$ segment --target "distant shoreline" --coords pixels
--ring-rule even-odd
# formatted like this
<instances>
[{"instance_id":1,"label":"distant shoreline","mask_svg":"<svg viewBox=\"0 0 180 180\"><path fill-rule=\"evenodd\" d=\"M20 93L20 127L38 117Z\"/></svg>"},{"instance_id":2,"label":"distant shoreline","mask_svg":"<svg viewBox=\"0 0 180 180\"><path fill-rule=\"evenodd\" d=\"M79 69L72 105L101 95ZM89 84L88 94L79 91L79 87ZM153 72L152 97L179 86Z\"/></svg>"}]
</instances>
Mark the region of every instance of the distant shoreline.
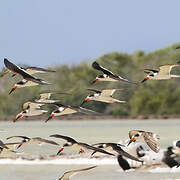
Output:
<instances>
[{"instance_id":1,"label":"distant shoreline","mask_svg":"<svg viewBox=\"0 0 180 180\"><path fill-rule=\"evenodd\" d=\"M78 115L70 115L66 116L63 116L55 117L54 120L74 120L72 121L81 120L110 120L108 119L115 120L149 120L154 120L159 119L157 120L163 119L161 120L175 119L179 119L180 121L180 115L145 115L127 116L109 116L111 115L103 116L105 115L96 116ZM47 116L37 116L35 117L25 117L17 121L45 121L47 118ZM13 121L14 116L9 116L11 117L0 118L0 121Z\"/></svg>"}]
</instances>

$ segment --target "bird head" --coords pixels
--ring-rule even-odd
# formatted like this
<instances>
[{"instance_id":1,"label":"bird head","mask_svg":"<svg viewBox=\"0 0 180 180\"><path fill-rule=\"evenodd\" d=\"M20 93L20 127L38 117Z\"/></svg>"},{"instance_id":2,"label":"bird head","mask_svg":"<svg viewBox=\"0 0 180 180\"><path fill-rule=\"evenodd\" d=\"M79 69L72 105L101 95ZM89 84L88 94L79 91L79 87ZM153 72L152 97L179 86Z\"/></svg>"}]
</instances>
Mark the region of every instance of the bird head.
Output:
<instances>
[{"instance_id":1,"label":"bird head","mask_svg":"<svg viewBox=\"0 0 180 180\"><path fill-rule=\"evenodd\" d=\"M148 80L149 80L149 76L147 76L140 82L142 83Z\"/></svg>"},{"instance_id":2,"label":"bird head","mask_svg":"<svg viewBox=\"0 0 180 180\"><path fill-rule=\"evenodd\" d=\"M89 101L91 99L90 96L87 96L81 104L80 106L81 106L85 103Z\"/></svg>"},{"instance_id":3,"label":"bird head","mask_svg":"<svg viewBox=\"0 0 180 180\"><path fill-rule=\"evenodd\" d=\"M49 121L51 119L55 116L54 112L53 111L45 122Z\"/></svg>"},{"instance_id":4,"label":"bird head","mask_svg":"<svg viewBox=\"0 0 180 180\"><path fill-rule=\"evenodd\" d=\"M61 147L57 153L58 156L64 149L64 147Z\"/></svg>"},{"instance_id":5,"label":"bird head","mask_svg":"<svg viewBox=\"0 0 180 180\"><path fill-rule=\"evenodd\" d=\"M10 94L16 89L19 87L15 84L9 93Z\"/></svg>"},{"instance_id":6,"label":"bird head","mask_svg":"<svg viewBox=\"0 0 180 180\"><path fill-rule=\"evenodd\" d=\"M23 117L23 112L20 113L14 118L13 122L15 122L19 119Z\"/></svg>"}]
</instances>

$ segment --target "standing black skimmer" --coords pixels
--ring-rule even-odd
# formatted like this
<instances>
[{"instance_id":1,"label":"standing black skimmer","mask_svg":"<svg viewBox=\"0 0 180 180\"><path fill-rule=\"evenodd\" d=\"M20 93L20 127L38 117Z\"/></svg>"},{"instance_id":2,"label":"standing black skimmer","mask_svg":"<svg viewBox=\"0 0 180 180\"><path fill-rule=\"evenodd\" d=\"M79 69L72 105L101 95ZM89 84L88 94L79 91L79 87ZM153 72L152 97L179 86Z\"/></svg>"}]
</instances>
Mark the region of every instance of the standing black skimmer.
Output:
<instances>
[{"instance_id":1,"label":"standing black skimmer","mask_svg":"<svg viewBox=\"0 0 180 180\"><path fill-rule=\"evenodd\" d=\"M44 81L45 80L38 79L34 77L29 74L23 69L18 66L17 66L6 59L4 59L4 63L7 68L13 72L16 73L20 74L24 79L19 82L13 86L13 87L9 94L11 94L15 89L24 87L29 86L35 86L40 84L45 85L49 85L51 84Z\"/></svg>"},{"instance_id":2,"label":"standing black skimmer","mask_svg":"<svg viewBox=\"0 0 180 180\"><path fill-rule=\"evenodd\" d=\"M178 64L169 64L163 65L159 67L159 70L148 69L144 69L144 72L148 75L140 82L142 83L150 79L157 80L163 80L175 78L180 78L180 75L176 75L170 74L172 68L178 66L180 66L180 61L178 62L176 63Z\"/></svg>"},{"instance_id":3,"label":"standing black skimmer","mask_svg":"<svg viewBox=\"0 0 180 180\"><path fill-rule=\"evenodd\" d=\"M111 148L111 150L116 151L118 154L119 155L123 156L128 158L139 162L143 162L143 161L138 159L130 154L124 151L121 147L123 147L125 146L120 144L114 143L98 143L91 145L99 148ZM92 153L92 155L97 152L95 151Z\"/></svg>"},{"instance_id":4,"label":"standing black skimmer","mask_svg":"<svg viewBox=\"0 0 180 180\"><path fill-rule=\"evenodd\" d=\"M92 63L92 67L95 69L100 71L103 72L103 75L98 75L94 80L92 83L94 83L98 81L121 81L131 83L137 84L133 82L132 82L127 79L123 78L120 76L113 74L112 72L101 66L100 66L96 61Z\"/></svg>"},{"instance_id":5,"label":"standing black skimmer","mask_svg":"<svg viewBox=\"0 0 180 180\"><path fill-rule=\"evenodd\" d=\"M121 101L117 99L114 99L112 96L115 91L119 89L106 89L101 91L93 89L87 89L96 93L92 94L91 94L87 96L84 100L81 105L82 105L86 102L90 100L98 101L102 102L111 103L124 103L127 101Z\"/></svg>"},{"instance_id":6,"label":"standing black skimmer","mask_svg":"<svg viewBox=\"0 0 180 180\"><path fill-rule=\"evenodd\" d=\"M157 144L158 139L160 139L159 135L155 134L156 133L149 132L138 130L133 130L129 132L129 136L130 140L128 144L128 145L132 143L133 142L134 142L138 139L143 139L147 144L154 152L158 153L160 149Z\"/></svg>"},{"instance_id":7,"label":"standing black skimmer","mask_svg":"<svg viewBox=\"0 0 180 180\"><path fill-rule=\"evenodd\" d=\"M57 109L51 113L47 120L44 122L46 122L56 116L59 116L69 114L78 113L76 112L85 113L97 113L93 111L88 109L83 108L79 106L75 106L63 105L59 103L51 103L51 104L56 106L59 108Z\"/></svg>"},{"instance_id":8,"label":"standing black skimmer","mask_svg":"<svg viewBox=\"0 0 180 180\"><path fill-rule=\"evenodd\" d=\"M12 138L19 138L23 139L17 148L17 149L19 148L24 144L30 144L39 145L44 144L44 143L53 145L60 146L59 144L54 141L45 139L44 138L36 137L32 138L25 136L11 136L7 138L6 139L8 140ZM64 148L62 146L59 151L63 151Z\"/></svg>"},{"instance_id":9,"label":"standing black skimmer","mask_svg":"<svg viewBox=\"0 0 180 180\"><path fill-rule=\"evenodd\" d=\"M69 180L71 176L75 175L77 173L82 171L86 171L94 168L98 166L93 166L91 167L80 169L68 171L63 174L63 176L62 176L57 180Z\"/></svg>"},{"instance_id":10,"label":"standing black skimmer","mask_svg":"<svg viewBox=\"0 0 180 180\"><path fill-rule=\"evenodd\" d=\"M30 67L19 67L20 69L31 75L33 74L40 73L55 72L57 72L55 70L51 70L43 68L37 67L32 67L28 66ZM12 71L13 73L12 77L13 77L18 74L18 73L9 69L5 69L1 74L0 77L2 77L6 75L7 74ZM7 60L8 61L5 57L4 60L5 62Z\"/></svg>"},{"instance_id":11,"label":"standing black skimmer","mask_svg":"<svg viewBox=\"0 0 180 180\"><path fill-rule=\"evenodd\" d=\"M102 149L95 147L92 146L88 144L80 142L78 142L74 139L70 137L57 134L53 134L55 135L50 135L50 137L60 138L65 140L68 142L64 144L63 147L71 147L75 148L79 150L79 153L83 153L84 152L84 148L87 149L92 150L96 152L104 153L105 154L114 156L114 154L108 152ZM61 151L60 150L57 154L57 155L60 154Z\"/></svg>"},{"instance_id":12,"label":"standing black skimmer","mask_svg":"<svg viewBox=\"0 0 180 180\"><path fill-rule=\"evenodd\" d=\"M25 103L24 103L22 107L22 112L20 112L20 113L16 115L15 120L14 118L13 122L16 122L18 119L23 117L24 116L37 116L45 113L48 112L48 111L40 109L41 106L45 104L42 104L34 103L29 101Z\"/></svg>"}]
</instances>

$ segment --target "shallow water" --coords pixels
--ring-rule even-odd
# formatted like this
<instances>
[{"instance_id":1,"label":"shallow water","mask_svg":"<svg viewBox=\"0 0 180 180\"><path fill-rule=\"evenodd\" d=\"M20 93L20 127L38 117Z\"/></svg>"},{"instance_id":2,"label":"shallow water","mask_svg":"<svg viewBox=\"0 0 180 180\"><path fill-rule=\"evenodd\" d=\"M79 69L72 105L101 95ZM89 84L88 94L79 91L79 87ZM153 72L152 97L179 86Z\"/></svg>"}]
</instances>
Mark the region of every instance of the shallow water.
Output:
<instances>
[{"instance_id":1,"label":"shallow water","mask_svg":"<svg viewBox=\"0 0 180 180\"><path fill-rule=\"evenodd\" d=\"M94 121L90 120L84 121L54 121L52 120L47 123L41 122L28 122L20 121L16 123L8 122L0 122L0 128L7 132L1 132L1 140L7 142L4 138L14 135L24 135L32 137L40 136L41 137L50 139L62 144L65 142L54 138L49 138L49 135L57 133L73 137L80 141L89 143L108 142L116 142L128 139L128 131L134 129L140 129L154 132L160 135L160 140L159 144L162 149L172 145L172 141L179 139L179 134L180 120L120 120L122 121L114 120L98 120ZM151 171L153 172L145 171L123 172L116 161L100 161L105 163L104 164L97 161L85 163L79 161L79 164L73 164L74 161L70 161L68 165L65 163L59 163L55 160L50 163L47 161L43 163L34 162L28 163L24 161L17 161L13 160L13 165L12 160L8 161L4 160L0 160L0 180L5 180L9 179L18 180L31 180L35 179L42 180L56 180L64 171L92 166L92 164L99 164L98 167L89 171L83 172L72 177L72 179L90 180L105 180L103 179L112 180L118 179L129 180L137 180L141 179L158 180L176 180L180 179L180 168L171 169L167 168L159 168ZM58 147L49 145L35 146L26 145L21 148L20 152L24 152L23 156L30 157L34 157L38 155L51 155L57 153ZM66 149L64 153L69 153Z\"/></svg>"}]
</instances>

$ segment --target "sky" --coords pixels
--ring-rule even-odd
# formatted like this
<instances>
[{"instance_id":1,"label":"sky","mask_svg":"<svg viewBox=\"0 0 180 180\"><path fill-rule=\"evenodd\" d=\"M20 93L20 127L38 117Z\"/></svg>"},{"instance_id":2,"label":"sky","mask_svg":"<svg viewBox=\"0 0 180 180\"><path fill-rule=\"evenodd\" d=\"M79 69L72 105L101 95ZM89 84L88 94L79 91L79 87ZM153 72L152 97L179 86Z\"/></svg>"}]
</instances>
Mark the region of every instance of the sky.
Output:
<instances>
[{"instance_id":1,"label":"sky","mask_svg":"<svg viewBox=\"0 0 180 180\"><path fill-rule=\"evenodd\" d=\"M180 42L180 0L153 0L149 1L141 0L59 0L18 0L14 1L10 0L0 1L0 60L1 58L0 68L4 67L3 60L6 57L11 61L18 64L27 64L33 66L38 66L42 67L53 66L64 64L70 65L79 63L85 60L91 61L106 53L117 51L125 53L131 53L137 50L143 50L147 52L166 47L174 43Z\"/></svg>"}]
</instances>

